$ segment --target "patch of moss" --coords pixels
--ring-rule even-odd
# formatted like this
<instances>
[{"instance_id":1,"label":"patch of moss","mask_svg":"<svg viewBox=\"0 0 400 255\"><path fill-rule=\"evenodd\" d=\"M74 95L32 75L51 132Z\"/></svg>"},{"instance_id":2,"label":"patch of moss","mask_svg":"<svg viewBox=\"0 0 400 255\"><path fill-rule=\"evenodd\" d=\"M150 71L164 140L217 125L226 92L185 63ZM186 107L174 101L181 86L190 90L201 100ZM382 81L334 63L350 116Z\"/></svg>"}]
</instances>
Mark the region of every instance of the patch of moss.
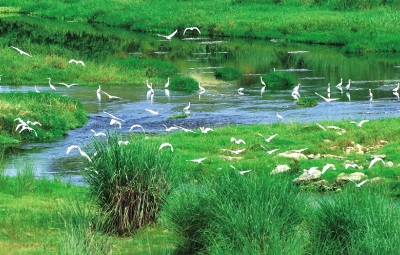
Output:
<instances>
[{"instance_id":1,"label":"patch of moss","mask_svg":"<svg viewBox=\"0 0 400 255\"><path fill-rule=\"evenodd\" d=\"M317 105L318 103L318 101L314 98L302 98L297 101L297 105L305 107L312 107Z\"/></svg>"},{"instance_id":2,"label":"patch of moss","mask_svg":"<svg viewBox=\"0 0 400 255\"><path fill-rule=\"evenodd\" d=\"M233 68L227 67L223 67L225 68L216 69L214 74L217 79L228 80L238 79L239 78L243 76L243 73Z\"/></svg>"},{"instance_id":3,"label":"patch of moss","mask_svg":"<svg viewBox=\"0 0 400 255\"><path fill-rule=\"evenodd\" d=\"M262 76L263 81L265 82L268 89L288 89L294 86L294 82L295 82L293 77L290 73L284 72L270 72Z\"/></svg>"},{"instance_id":4,"label":"patch of moss","mask_svg":"<svg viewBox=\"0 0 400 255\"><path fill-rule=\"evenodd\" d=\"M169 87L170 90L181 91L185 91L190 92L195 91L199 89L198 84L198 82L194 79L190 77L180 77L171 81L171 83Z\"/></svg>"}]
</instances>

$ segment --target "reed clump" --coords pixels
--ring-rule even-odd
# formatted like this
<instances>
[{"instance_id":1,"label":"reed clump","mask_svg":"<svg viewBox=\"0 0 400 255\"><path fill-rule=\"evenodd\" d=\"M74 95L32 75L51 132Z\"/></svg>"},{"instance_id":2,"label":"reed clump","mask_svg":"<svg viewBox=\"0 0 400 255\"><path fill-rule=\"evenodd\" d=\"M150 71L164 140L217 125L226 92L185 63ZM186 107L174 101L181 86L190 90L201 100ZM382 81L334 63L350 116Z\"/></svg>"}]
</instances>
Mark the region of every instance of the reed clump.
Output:
<instances>
[{"instance_id":1,"label":"reed clump","mask_svg":"<svg viewBox=\"0 0 400 255\"><path fill-rule=\"evenodd\" d=\"M269 89L287 89L293 86L294 86L294 82L295 82L293 77L290 73L284 72L270 72L262 76L263 81L266 83L266 87Z\"/></svg>"},{"instance_id":2,"label":"reed clump","mask_svg":"<svg viewBox=\"0 0 400 255\"><path fill-rule=\"evenodd\" d=\"M194 79L190 77L179 77L174 79L172 79L170 84L169 89L178 91L182 91L191 92L195 91L199 89L198 84L198 82Z\"/></svg>"},{"instance_id":3,"label":"reed clump","mask_svg":"<svg viewBox=\"0 0 400 255\"><path fill-rule=\"evenodd\" d=\"M318 101L314 98L301 98L295 103L298 105L305 107L313 107L317 105L318 105Z\"/></svg>"},{"instance_id":4,"label":"reed clump","mask_svg":"<svg viewBox=\"0 0 400 255\"><path fill-rule=\"evenodd\" d=\"M243 76L243 73L233 68L227 67L222 68L216 69L214 74L217 79L227 80L231 80L238 79Z\"/></svg>"}]
</instances>

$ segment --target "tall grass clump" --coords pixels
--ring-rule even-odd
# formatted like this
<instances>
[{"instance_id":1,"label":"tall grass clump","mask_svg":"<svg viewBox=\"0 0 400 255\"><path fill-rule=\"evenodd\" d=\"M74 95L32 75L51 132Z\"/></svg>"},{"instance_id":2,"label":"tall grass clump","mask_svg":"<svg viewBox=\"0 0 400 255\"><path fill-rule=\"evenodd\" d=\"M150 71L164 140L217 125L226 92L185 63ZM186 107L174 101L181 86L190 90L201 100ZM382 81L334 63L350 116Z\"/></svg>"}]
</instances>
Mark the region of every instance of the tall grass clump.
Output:
<instances>
[{"instance_id":1,"label":"tall grass clump","mask_svg":"<svg viewBox=\"0 0 400 255\"><path fill-rule=\"evenodd\" d=\"M34 165L32 162L28 161L29 162L20 162L17 166L17 180L14 184L14 194L17 198L28 192L32 191L36 179L35 176Z\"/></svg>"},{"instance_id":2,"label":"tall grass clump","mask_svg":"<svg viewBox=\"0 0 400 255\"><path fill-rule=\"evenodd\" d=\"M177 68L166 62L158 60L148 59L129 58L127 59L116 60L112 62L126 70L135 70L139 69L143 70L145 77L166 77L171 75L177 72Z\"/></svg>"},{"instance_id":3,"label":"tall grass clump","mask_svg":"<svg viewBox=\"0 0 400 255\"><path fill-rule=\"evenodd\" d=\"M178 248L179 254L292 254L302 254L304 244L307 238L301 226L304 218L305 199L300 196L296 187L281 179L279 180L269 175L259 176L252 174L243 175L233 172L215 180L204 184L181 185L169 196L163 207L163 213L171 227L181 238L182 242Z\"/></svg>"},{"instance_id":4,"label":"tall grass clump","mask_svg":"<svg viewBox=\"0 0 400 255\"><path fill-rule=\"evenodd\" d=\"M287 89L293 86L294 86L294 82L295 82L293 77L290 73L286 72L270 72L262 76L263 81L265 82L268 89Z\"/></svg>"},{"instance_id":5,"label":"tall grass clump","mask_svg":"<svg viewBox=\"0 0 400 255\"><path fill-rule=\"evenodd\" d=\"M312 107L317 105L318 103L318 101L314 98L300 98L296 103L297 105L305 107Z\"/></svg>"},{"instance_id":6,"label":"tall grass clump","mask_svg":"<svg viewBox=\"0 0 400 255\"><path fill-rule=\"evenodd\" d=\"M93 151L97 151L97 156L93 157L93 161L91 167L86 170L85 180L88 185L90 195L95 198L97 203L100 207L108 216L108 221L110 228L120 234L131 233L145 225L150 223L155 222L157 214L163 201L163 196L168 191L169 187L166 176L170 168L172 157L171 152L166 150L158 151L159 144L145 140L143 136L139 136L132 139L128 145L118 143L121 138L115 133L110 133L105 143L98 139L94 139L91 144Z\"/></svg>"},{"instance_id":7,"label":"tall grass clump","mask_svg":"<svg viewBox=\"0 0 400 255\"><path fill-rule=\"evenodd\" d=\"M199 89L198 84L198 82L194 79L190 77L178 77L180 78L173 79L169 87L171 90L180 91L192 92L197 90Z\"/></svg>"},{"instance_id":8,"label":"tall grass clump","mask_svg":"<svg viewBox=\"0 0 400 255\"><path fill-rule=\"evenodd\" d=\"M217 79L228 80L238 79L239 78L243 76L243 73L233 68L227 67L223 67L225 68L216 69L214 74Z\"/></svg>"},{"instance_id":9,"label":"tall grass clump","mask_svg":"<svg viewBox=\"0 0 400 255\"><path fill-rule=\"evenodd\" d=\"M400 211L399 202L384 195L390 192L385 188L378 187L374 189L363 185L360 189L352 187L340 194L329 196L318 201L319 206L315 210L311 222L310 236L312 244L310 254L397 254L400 248L400 244L398 239L400 235Z\"/></svg>"}]
</instances>

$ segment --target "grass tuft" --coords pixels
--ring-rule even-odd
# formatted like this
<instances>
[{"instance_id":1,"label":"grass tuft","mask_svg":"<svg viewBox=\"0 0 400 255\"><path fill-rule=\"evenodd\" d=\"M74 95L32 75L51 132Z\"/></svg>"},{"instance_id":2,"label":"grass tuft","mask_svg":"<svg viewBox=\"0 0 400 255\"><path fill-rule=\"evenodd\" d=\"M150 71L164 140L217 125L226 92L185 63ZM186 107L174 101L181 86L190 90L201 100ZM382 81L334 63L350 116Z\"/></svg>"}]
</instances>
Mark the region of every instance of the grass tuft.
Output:
<instances>
[{"instance_id":1,"label":"grass tuft","mask_svg":"<svg viewBox=\"0 0 400 255\"><path fill-rule=\"evenodd\" d=\"M199 89L198 84L198 82L194 79L190 77L178 77L180 78L173 79L170 84L169 89L177 91L182 91L191 92L196 91Z\"/></svg>"},{"instance_id":2,"label":"grass tuft","mask_svg":"<svg viewBox=\"0 0 400 255\"><path fill-rule=\"evenodd\" d=\"M231 80L238 79L243 76L243 73L233 68L227 67L223 67L225 68L216 69L214 74L217 79L227 80Z\"/></svg>"},{"instance_id":3,"label":"grass tuft","mask_svg":"<svg viewBox=\"0 0 400 255\"><path fill-rule=\"evenodd\" d=\"M294 80L293 76L289 73L285 72L270 72L262 76L263 81L266 83L266 87L273 90L276 89L288 89L293 86L294 86Z\"/></svg>"}]
</instances>

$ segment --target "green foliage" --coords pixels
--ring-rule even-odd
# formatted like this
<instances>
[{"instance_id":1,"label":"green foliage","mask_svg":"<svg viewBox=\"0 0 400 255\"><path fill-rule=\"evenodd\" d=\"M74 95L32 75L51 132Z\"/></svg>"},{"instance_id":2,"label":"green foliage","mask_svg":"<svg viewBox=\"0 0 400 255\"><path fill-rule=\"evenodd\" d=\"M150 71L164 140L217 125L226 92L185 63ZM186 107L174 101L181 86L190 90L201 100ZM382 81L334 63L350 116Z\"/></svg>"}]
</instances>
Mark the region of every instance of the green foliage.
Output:
<instances>
[{"instance_id":1,"label":"green foliage","mask_svg":"<svg viewBox=\"0 0 400 255\"><path fill-rule=\"evenodd\" d=\"M177 72L176 68L170 64L166 62L158 60L147 59L127 58L129 59L116 60L111 63L114 63L125 68L127 70L129 70L144 69L144 70L146 77L166 77L171 75Z\"/></svg>"},{"instance_id":2,"label":"green foliage","mask_svg":"<svg viewBox=\"0 0 400 255\"><path fill-rule=\"evenodd\" d=\"M242 78L243 73L233 68L227 67L223 67L225 68L216 69L214 74L216 78L218 78L224 80L230 80L239 79L241 76Z\"/></svg>"},{"instance_id":3,"label":"green foliage","mask_svg":"<svg viewBox=\"0 0 400 255\"><path fill-rule=\"evenodd\" d=\"M288 89L294 85L294 79L292 75L290 73L286 72L270 72L262 76L263 81L266 83L266 87L271 90L276 89Z\"/></svg>"},{"instance_id":4,"label":"green foliage","mask_svg":"<svg viewBox=\"0 0 400 255\"><path fill-rule=\"evenodd\" d=\"M306 107L312 107L317 105L318 103L318 101L314 98L300 98L296 103L301 106Z\"/></svg>"},{"instance_id":5,"label":"green foliage","mask_svg":"<svg viewBox=\"0 0 400 255\"><path fill-rule=\"evenodd\" d=\"M174 115L168 117L167 119L172 119L185 118L189 116L189 115L185 113L183 113Z\"/></svg>"},{"instance_id":6,"label":"green foliage","mask_svg":"<svg viewBox=\"0 0 400 255\"><path fill-rule=\"evenodd\" d=\"M181 91L191 92L196 91L199 89L198 84L198 82L194 79L190 77L179 77L172 80L171 81L169 87L170 90Z\"/></svg>"}]
</instances>

